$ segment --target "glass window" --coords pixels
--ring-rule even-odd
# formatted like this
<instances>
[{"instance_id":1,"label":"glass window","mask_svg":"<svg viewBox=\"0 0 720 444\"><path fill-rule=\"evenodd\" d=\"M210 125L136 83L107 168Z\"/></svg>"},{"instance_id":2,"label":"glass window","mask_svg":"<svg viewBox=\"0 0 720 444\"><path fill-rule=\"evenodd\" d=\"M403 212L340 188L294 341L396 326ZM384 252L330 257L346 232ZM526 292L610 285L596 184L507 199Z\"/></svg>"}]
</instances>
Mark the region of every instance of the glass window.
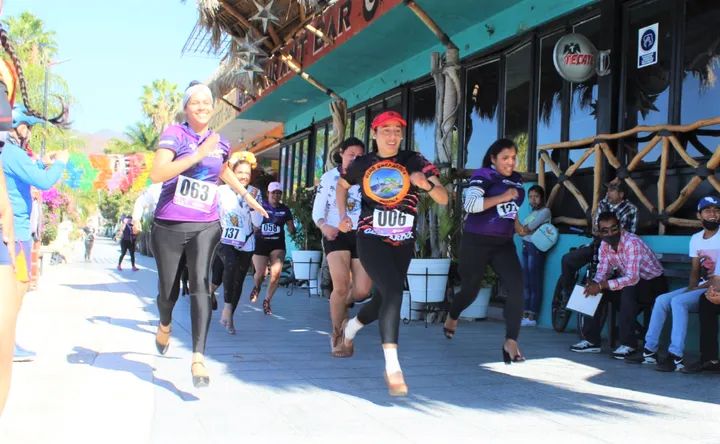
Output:
<instances>
[{"instance_id":1,"label":"glass window","mask_svg":"<svg viewBox=\"0 0 720 444\"><path fill-rule=\"evenodd\" d=\"M688 0L686 4L686 18L683 59L681 111L681 123L688 124L710 117L720 115L720 87L717 82L720 75L720 34L717 30L720 22L720 8L715 0ZM688 153L694 157L702 157L709 156L718 144L720 139L711 136L699 134L695 140L691 139L687 147Z\"/></svg>"},{"instance_id":2,"label":"glass window","mask_svg":"<svg viewBox=\"0 0 720 444\"><path fill-rule=\"evenodd\" d=\"M499 70L499 61L496 60L468 70L467 74L465 103L468 108L466 124L465 168L477 168L481 166L483 158L490 144L498 138Z\"/></svg>"},{"instance_id":3,"label":"glass window","mask_svg":"<svg viewBox=\"0 0 720 444\"><path fill-rule=\"evenodd\" d=\"M591 78L584 82L571 84L571 97L570 110L569 133L570 140L575 140L597 135L597 117L598 83L597 76L593 75ZM574 26L574 32L579 33L585 36L597 47L599 46L601 27L600 29L600 17L596 17ZM577 160L582 154L582 150L571 150L571 160ZM592 166L590 158L583 166Z\"/></svg>"},{"instance_id":4,"label":"glass window","mask_svg":"<svg viewBox=\"0 0 720 444\"><path fill-rule=\"evenodd\" d=\"M553 61L553 51L555 45L564 32L559 32L543 38L540 42L540 51L538 93L537 132L537 145L561 142L562 117L562 95L563 81L555 69Z\"/></svg>"},{"instance_id":5,"label":"glass window","mask_svg":"<svg viewBox=\"0 0 720 444\"><path fill-rule=\"evenodd\" d=\"M396 95L389 97L385 99L385 110L392 110L404 115L402 104L402 98L401 94L396 94Z\"/></svg>"},{"instance_id":6,"label":"glass window","mask_svg":"<svg viewBox=\"0 0 720 444\"><path fill-rule=\"evenodd\" d=\"M353 114L354 124L353 135L363 141L367 146L367 140L365 136L366 130L366 124L365 109L357 111Z\"/></svg>"},{"instance_id":7,"label":"glass window","mask_svg":"<svg viewBox=\"0 0 720 444\"><path fill-rule=\"evenodd\" d=\"M626 67L625 92L625 128L628 129L640 125L668 124L669 114L669 97L672 56L672 39L673 35L671 2L660 0L652 0L628 7L628 35L626 46L625 63ZM658 47L657 63L638 68L638 33L640 29L658 22L657 48ZM647 163L658 159L662 149L658 144L644 159ZM630 149L628 160L634 155L635 150Z\"/></svg>"},{"instance_id":8,"label":"glass window","mask_svg":"<svg viewBox=\"0 0 720 444\"><path fill-rule=\"evenodd\" d=\"M531 45L527 44L507 55L505 67L505 100L504 137L514 140L518 148L517 164L516 171L527 171L528 163L529 133L529 116L531 93L530 88L532 73L532 56Z\"/></svg>"},{"instance_id":9,"label":"glass window","mask_svg":"<svg viewBox=\"0 0 720 444\"><path fill-rule=\"evenodd\" d=\"M288 170L289 172L287 156L288 152L288 147L284 145L281 149L281 158L280 156L281 164L279 178L285 194L288 188L287 183L288 185ZM263 196L264 200L267 197Z\"/></svg>"},{"instance_id":10,"label":"glass window","mask_svg":"<svg viewBox=\"0 0 720 444\"><path fill-rule=\"evenodd\" d=\"M301 142L298 143L301 145L302 158L301 167L301 182L300 187L308 187L308 182L307 178L308 176L308 159L309 155L308 146L308 138L303 138Z\"/></svg>"},{"instance_id":11,"label":"glass window","mask_svg":"<svg viewBox=\"0 0 720 444\"><path fill-rule=\"evenodd\" d=\"M314 176L314 180L315 184L318 184L324 171L325 158L327 153L326 148L326 125L316 127L315 138L315 153Z\"/></svg>"},{"instance_id":12,"label":"glass window","mask_svg":"<svg viewBox=\"0 0 720 444\"><path fill-rule=\"evenodd\" d=\"M412 149L421 153L424 157L433 162L437 160L435 154L435 87L432 85L421 89L412 91L411 102L412 100L412 112L413 138Z\"/></svg>"}]
</instances>

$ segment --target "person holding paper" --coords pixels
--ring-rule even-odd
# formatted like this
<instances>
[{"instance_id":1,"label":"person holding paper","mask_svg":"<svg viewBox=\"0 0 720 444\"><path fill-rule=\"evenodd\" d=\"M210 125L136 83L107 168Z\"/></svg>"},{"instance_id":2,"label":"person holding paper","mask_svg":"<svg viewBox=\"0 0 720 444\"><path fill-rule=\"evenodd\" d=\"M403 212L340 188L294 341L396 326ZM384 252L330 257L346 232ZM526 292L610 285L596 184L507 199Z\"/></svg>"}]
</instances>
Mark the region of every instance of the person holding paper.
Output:
<instances>
[{"instance_id":1,"label":"person holding paper","mask_svg":"<svg viewBox=\"0 0 720 444\"><path fill-rule=\"evenodd\" d=\"M592 282L586 286L585 295L594 296L606 291L620 292L619 336L621 345L612 353L613 358L622 359L634 352L637 342L634 326L639 298L653 298L667 291L667 283L663 274L663 268L653 252L637 235L625 231L621 226L617 215L613 212L603 212L598 217L598 232L601 238L598 268ZM570 348L573 352L600 352L601 346L600 334L607 315L607 298L603 298L593 317L585 317L581 330L584 339ZM618 277L610 279L612 270L616 270Z\"/></svg>"},{"instance_id":2,"label":"person holding paper","mask_svg":"<svg viewBox=\"0 0 720 444\"><path fill-rule=\"evenodd\" d=\"M624 360L629 363L657 364L656 370L666 372L678 371L684 368L683 352L687 330L689 313L698 313L701 295L707 291L709 279L714 273L720 248L720 198L713 196L704 196L697 205L697 216L703 225L703 230L692 235L689 246L689 255L692 259L690 277L688 287L662 294L656 299L645 338L644 350L628 357ZM660 336L667 316L671 312L672 314L671 342L668 348L669 354L665 360L660 362L657 355Z\"/></svg>"}]
</instances>

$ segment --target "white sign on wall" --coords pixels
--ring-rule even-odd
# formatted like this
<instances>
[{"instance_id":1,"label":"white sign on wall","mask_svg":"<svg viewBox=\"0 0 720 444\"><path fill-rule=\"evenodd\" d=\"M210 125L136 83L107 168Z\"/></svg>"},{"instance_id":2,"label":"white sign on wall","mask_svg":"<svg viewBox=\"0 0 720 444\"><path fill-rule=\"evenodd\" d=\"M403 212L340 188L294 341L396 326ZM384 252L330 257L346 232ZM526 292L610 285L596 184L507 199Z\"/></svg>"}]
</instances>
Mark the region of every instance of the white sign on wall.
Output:
<instances>
[{"instance_id":1,"label":"white sign on wall","mask_svg":"<svg viewBox=\"0 0 720 444\"><path fill-rule=\"evenodd\" d=\"M642 68L656 64L658 61L658 30L659 26L658 22L638 30L638 62L637 67Z\"/></svg>"}]
</instances>

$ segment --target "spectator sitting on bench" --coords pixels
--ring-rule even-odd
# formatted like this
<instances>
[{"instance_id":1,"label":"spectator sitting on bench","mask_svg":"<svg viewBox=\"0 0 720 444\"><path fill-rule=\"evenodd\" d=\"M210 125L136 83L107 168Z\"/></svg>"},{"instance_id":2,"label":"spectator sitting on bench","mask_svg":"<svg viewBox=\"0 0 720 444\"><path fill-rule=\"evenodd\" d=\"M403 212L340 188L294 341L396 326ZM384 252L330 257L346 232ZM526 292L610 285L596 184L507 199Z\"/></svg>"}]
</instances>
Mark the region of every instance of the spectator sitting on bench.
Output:
<instances>
[{"instance_id":1,"label":"spectator sitting on bench","mask_svg":"<svg viewBox=\"0 0 720 444\"><path fill-rule=\"evenodd\" d=\"M689 313L698 313L700 297L707 289L708 274L713 274L720 249L720 236L717 231L720 224L720 199L714 196L705 196L698 202L697 215L704 229L691 237L689 245L689 255L692 259L690 275L688 287L660 295L655 301L645 339L644 350L626 358L627 363L657 364L656 370L670 372L683 369L684 344L687 332ZM658 362L657 355L660 336L669 311L672 312L671 340L668 350L669 354L663 362Z\"/></svg>"},{"instance_id":2,"label":"spectator sitting on bench","mask_svg":"<svg viewBox=\"0 0 720 444\"><path fill-rule=\"evenodd\" d=\"M627 189L623 182L616 178L606 184L607 190L605 197L599 202L598 207L593 219L592 231L595 235L597 231L598 219L600 214L606 212L614 212L619 219L622 229L631 233L636 233L638 208L627 199ZM575 284L575 275L579 269L591 262L597 244L594 241L592 244L579 247L565 254L562 258L561 265L562 289L566 294L570 294Z\"/></svg>"},{"instance_id":3,"label":"spectator sitting on bench","mask_svg":"<svg viewBox=\"0 0 720 444\"><path fill-rule=\"evenodd\" d=\"M700 297L699 306L700 332L700 360L682 369L683 373L715 372L716 373L720 372L720 362L718 358L718 317L720 314L720 276L712 276L710 279L709 287L704 297Z\"/></svg>"},{"instance_id":4,"label":"spectator sitting on bench","mask_svg":"<svg viewBox=\"0 0 720 444\"><path fill-rule=\"evenodd\" d=\"M638 236L623 229L616 214L612 212L602 212L598 218L598 231L602 241L599 250L599 262L597 272L592 281L585 288L585 295L596 295L604 291L619 292L620 306L619 325L620 345L611 355L617 359L622 359L634 352L637 345L637 338L635 332L635 324L639 302L649 301L668 290L662 266L652 251ZM600 353L601 349L601 331L606 318L609 295L605 293L593 317L584 316L581 331L583 340L571 347L571 351ZM619 277L607 280L614 269Z\"/></svg>"}]
</instances>

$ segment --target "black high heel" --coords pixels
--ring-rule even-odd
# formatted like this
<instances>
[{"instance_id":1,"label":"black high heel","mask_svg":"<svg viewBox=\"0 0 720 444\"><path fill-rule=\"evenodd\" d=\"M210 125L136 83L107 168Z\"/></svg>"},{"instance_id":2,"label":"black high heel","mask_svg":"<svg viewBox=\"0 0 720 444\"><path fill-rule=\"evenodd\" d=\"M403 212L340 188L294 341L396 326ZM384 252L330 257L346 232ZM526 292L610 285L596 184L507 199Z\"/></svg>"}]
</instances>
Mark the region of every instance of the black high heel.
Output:
<instances>
[{"instance_id":1,"label":"black high heel","mask_svg":"<svg viewBox=\"0 0 720 444\"><path fill-rule=\"evenodd\" d=\"M455 329L450 329L446 327L443 326L443 330L444 334L447 339L453 339L454 335L456 331Z\"/></svg>"},{"instance_id":2,"label":"black high heel","mask_svg":"<svg viewBox=\"0 0 720 444\"><path fill-rule=\"evenodd\" d=\"M503 360L506 365L508 365L512 364L513 361L509 353L505 350L504 345L502 347Z\"/></svg>"}]
</instances>

